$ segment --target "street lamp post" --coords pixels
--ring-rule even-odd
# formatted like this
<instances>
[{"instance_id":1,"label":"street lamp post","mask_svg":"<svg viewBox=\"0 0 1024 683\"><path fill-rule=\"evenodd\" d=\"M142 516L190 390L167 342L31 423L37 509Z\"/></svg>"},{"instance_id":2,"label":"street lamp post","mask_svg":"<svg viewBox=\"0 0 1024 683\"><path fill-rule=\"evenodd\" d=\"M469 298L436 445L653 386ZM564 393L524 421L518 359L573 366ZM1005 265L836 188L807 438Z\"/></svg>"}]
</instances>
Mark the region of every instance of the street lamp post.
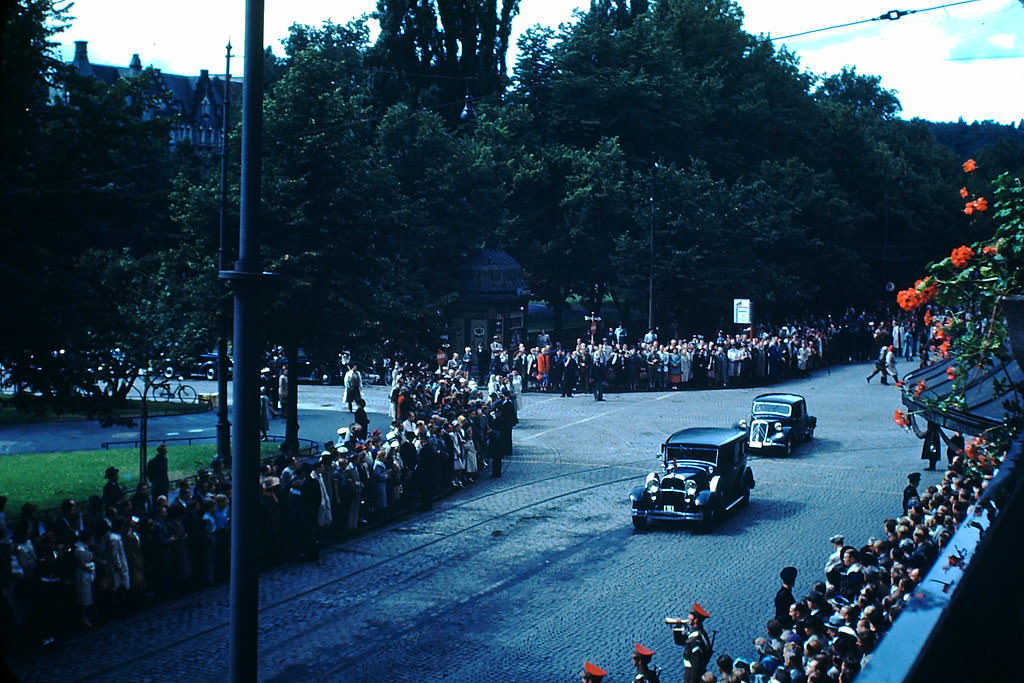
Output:
<instances>
[{"instance_id":1,"label":"street lamp post","mask_svg":"<svg viewBox=\"0 0 1024 683\"><path fill-rule=\"evenodd\" d=\"M261 210L264 49L264 0L246 0L240 184L240 210L238 258L232 271L220 271L220 277L231 282L234 295L234 336L233 415L235 428L232 435L232 480L231 519L229 672L231 682L240 683L258 680L258 583L260 436L259 429L259 360L261 344L260 286L265 277L259 266L259 227Z\"/></svg>"},{"instance_id":2,"label":"street lamp post","mask_svg":"<svg viewBox=\"0 0 1024 683\"><path fill-rule=\"evenodd\" d=\"M216 429L218 457L229 467L231 460L230 432L231 424L228 417L228 388L227 369L229 365L227 349L227 340L230 333L231 309L232 303L230 298L224 297L220 312L220 333L218 338L217 359L218 401L218 420ZM226 49L226 58L225 81L223 99L223 125L221 141L221 172L218 271L226 271L228 267L225 249L227 228L228 182L228 153L227 144L230 116L230 94L231 76L230 67L232 47L229 40Z\"/></svg>"},{"instance_id":3,"label":"street lamp post","mask_svg":"<svg viewBox=\"0 0 1024 683\"><path fill-rule=\"evenodd\" d=\"M647 330L654 330L653 319L654 289L654 252L655 214L656 207L655 198L655 172L658 167L657 161L653 161L651 172L650 216L649 237L649 292L648 313Z\"/></svg>"}]
</instances>

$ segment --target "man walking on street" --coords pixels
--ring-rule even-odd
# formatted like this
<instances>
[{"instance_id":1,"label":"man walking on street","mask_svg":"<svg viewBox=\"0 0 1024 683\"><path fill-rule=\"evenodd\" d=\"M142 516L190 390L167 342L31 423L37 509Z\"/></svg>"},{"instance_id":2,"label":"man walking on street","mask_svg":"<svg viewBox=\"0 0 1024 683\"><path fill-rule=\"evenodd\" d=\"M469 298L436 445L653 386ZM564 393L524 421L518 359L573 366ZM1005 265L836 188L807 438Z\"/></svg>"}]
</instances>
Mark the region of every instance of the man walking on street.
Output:
<instances>
[{"instance_id":1,"label":"man walking on street","mask_svg":"<svg viewBox=\"0 0 1024 683\"><path fill-rule=\"evenodd\" d=\"M349 412L354 412L353 404L358 402L361 398L361 376L358 370L358 365L354 362L344 376L344 383L345 391L344 402L347 404Z\"/></svg>"}]
</instances>

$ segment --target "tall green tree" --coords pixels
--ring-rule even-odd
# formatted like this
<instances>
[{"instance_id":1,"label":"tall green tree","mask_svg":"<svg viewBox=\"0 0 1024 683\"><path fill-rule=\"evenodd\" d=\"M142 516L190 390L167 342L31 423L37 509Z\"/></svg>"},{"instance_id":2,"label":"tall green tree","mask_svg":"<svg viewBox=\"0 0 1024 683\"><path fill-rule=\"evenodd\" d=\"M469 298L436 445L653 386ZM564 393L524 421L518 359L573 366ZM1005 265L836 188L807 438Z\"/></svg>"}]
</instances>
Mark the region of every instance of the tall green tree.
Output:
<instances>
[{"instance_id":1,"label":"tall green tree","mask_svg":"<svg viewBox=\"0 0 1024 683\"><path fill-rule=\"evenodd\" d=\"M457 122L466 92L477 98L500 97L508 78L507 58L513 21L519 10L519 0L379 0L376 15L380 25L380 33L368 61L375 72L374 91L381 102L387 105L401 102L438 110L449 123Z\"/></svg>"}]
</instances>

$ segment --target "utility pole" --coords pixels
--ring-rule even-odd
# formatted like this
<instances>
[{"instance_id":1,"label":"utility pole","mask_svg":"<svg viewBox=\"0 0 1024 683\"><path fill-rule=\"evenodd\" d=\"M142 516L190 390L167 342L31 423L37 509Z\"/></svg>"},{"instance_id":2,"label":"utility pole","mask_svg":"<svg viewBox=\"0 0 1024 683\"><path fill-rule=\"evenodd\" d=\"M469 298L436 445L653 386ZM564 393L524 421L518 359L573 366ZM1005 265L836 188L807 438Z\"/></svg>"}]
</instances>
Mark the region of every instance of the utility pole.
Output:
<instances>
[{"instance_id":1,"label":"utility pole","mask_svg":"<svg viewBox=\"0 0 1024 683\"><path fill-rule=\"evenodd\" d=\"M240 187L239 252L233 271L220 271L220 277L231 282L234 295L234 338L233 415L235 428L232 435L233 467L231 538L230 616L229 673L233 683L247 683L258 680L258 613L259 477L261 446L259 430L259 358L261 345L259 293L264 276L258 264L262 169L261 145L262 141L264 0L246 0Z\"/></svg>"},{"instance_id":2,"label":"utility pole","mask_svg":"<svg viewBox=\"0 0 1024 683\"><path fill-rule=\"evenodd\" d=\"M649 235L649 288L648 319L647 324L648 330L654 330L653 319L654 291L654 265L655 261L654 254L655 212L656 208L655 191L655 172L658 167L657 161L653 161L651 172L650 218Z\"/></svg>"},{"instance_id":3,"label":"utility pole","mask_svg":"<svg viewBox=\"0 0 1024 683\"><path fill-rule=\"evenodd\" d=\"M218 406L217 438L217 456L228 467L231 463L230 422L228 418L228 366L227 340L231 330L231 299L224 296L219 314L219 330L217 354ZM229 40L226 49L225 83L223 97L223 121L221 145L221 172L218 271L227 271L228 267L225 249L227 236L228 182L228 150L227 145L230 119L231 85L230 63L232 47Z\"/></svg>"}]
</instances>

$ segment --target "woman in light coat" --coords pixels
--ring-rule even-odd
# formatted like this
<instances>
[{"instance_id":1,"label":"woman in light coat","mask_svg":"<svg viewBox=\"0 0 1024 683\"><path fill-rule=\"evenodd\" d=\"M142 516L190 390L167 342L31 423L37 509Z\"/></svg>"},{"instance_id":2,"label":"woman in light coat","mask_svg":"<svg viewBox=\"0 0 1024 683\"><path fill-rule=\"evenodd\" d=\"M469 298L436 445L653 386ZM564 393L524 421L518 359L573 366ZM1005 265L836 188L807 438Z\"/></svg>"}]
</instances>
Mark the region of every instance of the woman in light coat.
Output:
<instances>
[{"instance_id":1,"label":"woman in light coat","mask_svg":"<svg viewBox=\"0 0 1024 683\"><path fill-rule=\"evenodd\" d=\"M73 586L75 599L80 611L80 621L83 626L91 628L92 626L89 616L93 602L93 582L96 576L96 567L93 554L88 544L92 539L92 532L88 528L81 531L72 551L74 565Z\"/></svg>"}]
</instances>

